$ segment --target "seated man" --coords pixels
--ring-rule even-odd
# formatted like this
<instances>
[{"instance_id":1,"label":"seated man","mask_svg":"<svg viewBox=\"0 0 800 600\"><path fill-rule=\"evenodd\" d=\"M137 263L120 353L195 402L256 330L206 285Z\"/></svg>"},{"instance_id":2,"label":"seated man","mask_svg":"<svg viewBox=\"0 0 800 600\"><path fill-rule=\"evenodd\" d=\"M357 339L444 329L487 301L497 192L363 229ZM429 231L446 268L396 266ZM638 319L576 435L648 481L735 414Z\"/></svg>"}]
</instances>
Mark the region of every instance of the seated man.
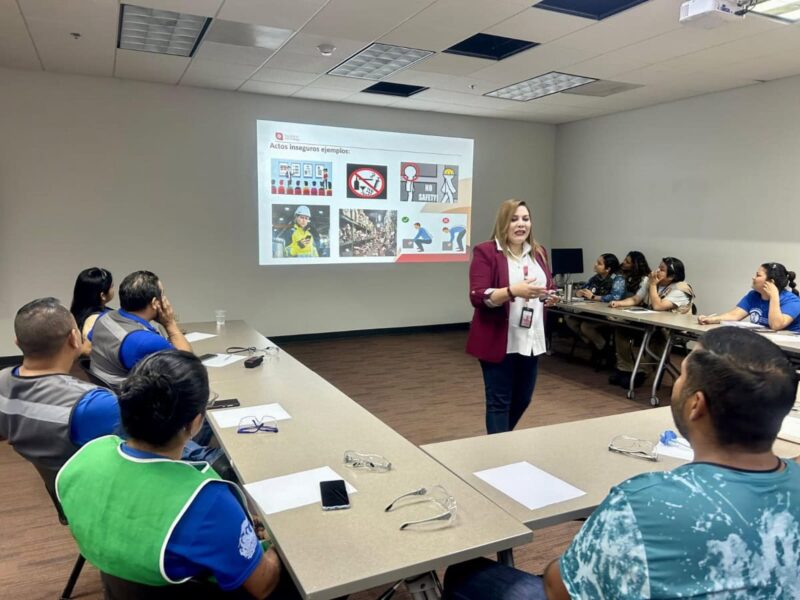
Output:
<instances>
[{"instance_id":1,"label":"seated man","mask_svg":"<svg viewBox=\"0 0 800 600\"><path fill-rule=\"evenodd\" d=\"M206 414L209 392L208 373L198 358L186 352L168 351L155 354L140 362L122 385L120 396L122 422L130 437L126 440L108 435L82 447L59 472L56 482L58 496L82 554L105 574L145 586L177 586L193 578L205 583L197 598L217 598L220 592L242 589L254 598L286 599L299 597L288 576L281 576L281 563L274 548L259 543L255 524L248 515L243 492L237 485L223 481L206 463L184 463L179 460L186 442L199 430Z\"/></svg>"},{"instance_id":2,"label":"seated man","mask_svg":"<svg viewBox=\"0 0 800 600\"><path fill-rule=\"evenodd\" d=\"M0 371L0 436L7 438L17 452L37 467L42 475L55 473L81 446L95 438L117 432L120 421L120 412L116 396L108 390L72 377L69 373L82 348L82 337L72 314L54 298L44 298L30 302L18 310L14 323L16 342L23 354L22 365Z\"/></svg>"},{"instance_id":3,"label":"seated man","mask_svg":"<svg viewBox=\"0 0 800 600\"><path fill-rule=\"evenodd\" d=\"M515 598L559 600L573 598L613 598L617 600L653 598L726 598L771 599L800 597L800 502L800 464L778 458L771 450L782 422L795 401L797 374L780 349L761 335L728 326L707 333L684 362L672 393L672 412L677 427L694 449L694 461L670 471L646 473L632 478L615 487L582 527L562 557L546 567L544 579L482 559L450 568L445 579L445 599Z\"/></svg>"},{"instance_id":4,"label":"seated man","mask_svg":"<svg viewBox=\"0 0 800 600\"><path fill-rule=\"evenodd\" d=\"M163 285L156 275L148 271L137 271L129 275L121 282L118 292L121 309L104 313L97 321L90 335L92 346L90 372L112 387L118 387L130 371L142 358L159 351L169 349L192 350L177 323L172 306L163 292ZM155 320L166 329L168 339L164 338L149 321Z\"/></svg>"}]
</instances>

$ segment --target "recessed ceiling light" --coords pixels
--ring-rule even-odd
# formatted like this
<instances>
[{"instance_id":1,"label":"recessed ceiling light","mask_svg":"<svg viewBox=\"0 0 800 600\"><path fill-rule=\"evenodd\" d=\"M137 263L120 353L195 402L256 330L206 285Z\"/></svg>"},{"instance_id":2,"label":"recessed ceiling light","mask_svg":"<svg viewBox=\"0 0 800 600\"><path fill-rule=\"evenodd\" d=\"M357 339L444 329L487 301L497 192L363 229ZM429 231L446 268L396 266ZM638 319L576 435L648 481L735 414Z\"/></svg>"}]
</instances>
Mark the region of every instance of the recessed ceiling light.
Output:
<instances>
[{"instance_id":1,"label":"recessed ceiling light","mask_svg":"<svg viewBox=\"0 0 800 600\"><path fill-rule=\"evenodd\" d=\"M327 57L332 55L336 49L335 45L329 44L320 44L317 48L321 55Z\"/></svg>"},{"instance_id":2,"label":"recessed ceiling light","mask_svg":"<svg viewBox=\"0 0 800 600\"><path fill-rule=\"evenodd\" d=\"M192 56L200 40L212 20L207 17L142 7L123 3L120 20L118 48L187 57Z\"/></svg>"},{"instance_id":3,"label":"recessed ceiling light","mask_svg":"<svg viewBox=\"0 0 800 600\"><path fill-rule=\"evenodd\" d=\"M800 1L796 0L763 0L750 9L751 12L792 22L800 21Z\"/></svg>"},{"instance_id":4,"label":"recessed ceiling light","mask_svg":"<svg viewBox=\"0 0 800 600\"><path fill-rule=\"evenodd\" d=\"M408 67L426 58L435 52L378 43L373 43L328 72L328 74L340 76L374 80L379 80Z\"/></svg>"},{"instance_id":5,"label":"recessed ceiling light","mask_svg":"<svg viewBox=\"0 0 800 600\"><path fill-rule=\"evenodd\" d=\"M597 79L556 72L550 72L545 74L489 92L485 96L518 101L527 101L556 93L595 81Z\"/></svg>"}]
</instances>

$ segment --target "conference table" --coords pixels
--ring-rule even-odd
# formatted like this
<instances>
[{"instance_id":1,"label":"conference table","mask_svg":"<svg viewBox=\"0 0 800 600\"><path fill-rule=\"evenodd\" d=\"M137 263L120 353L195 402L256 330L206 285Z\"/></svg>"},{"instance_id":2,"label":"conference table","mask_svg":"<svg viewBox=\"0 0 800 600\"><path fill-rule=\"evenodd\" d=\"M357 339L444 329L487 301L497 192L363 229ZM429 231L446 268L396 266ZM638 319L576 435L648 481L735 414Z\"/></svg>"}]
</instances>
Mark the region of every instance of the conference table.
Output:
<instances>
[{"instance_id":1,"label":"conference table","mask_svg":"<svg viewBox=\"0 0 800 600\"><path fill-rule=\"evenodd\" d=\"M425 445L422 449L480 492L533 530L589 516L607 495L611 487L631 477L647 472L671 470L687 461L660 454L656 462L608 451L609 443L617 436L624 435L643 440L657 441L662 431L675 429L669 406L655 409L520 430L488 436L482 436ZM579 497L531 510L477 476L477 472L525 461L586 493ZM773 449L780 456L789 458L800 454L800 445L778 439Z\"/></svg>"},{"instance_id":2,"label":"conference table","mask_svg":"<svg viewBox=\"0 0 800 600\"><path fill-rule=\"evenodd\" d=\"M286 352L267 355L260 367L245 369L242 361L223 367L208 367L212 391L222 398L238 398L242 408L277 402L292 418L278 421L278 433L239 434L236 427L219 427L215 416L231 409L210 410L209 422L243 485L312 469L329 466L358 491L350 494L350 510L322 511L319 502L270 514L258 510L286 566L303 597L313 599L333 598L405 579L413 598L435 598L433 577L411 579L458 562L498 552L508 560L512 547L529 542L533 536L527 527ZM441 511L422 501L391 512L383 511L395 498L420 487L442 485L457 501L457 512L453 524L428 530L399 530L400 523L435 515ZM217 336L192 343L196 354L224 353L229 346L264 349L272 344L242 321L233 321L219 327L212 323L182 323L185 331L210 333ZM379 454L391 460L392 468L388 472L354 471L342 464L345 450Z\"/></svg>"},{"instance_id":3,"label":"conference table","mask_svg":"<svg viewBox=\"0 0 800 600\"><path fill-rule=\"evenodd\" d=\"M657 366L651 387L650 404L657 407L660 403L657 393L662 373L666 368L675 379L678 375L677 370L669 361L670 354L676 339L680 337L690 340L697 340L705 333L718 327L731 326L723 324L703 325L699 324L696 315L674 313L667 311L642 310L637 307L630 307L626 309L612 308L607 304L599 302L582 300L575 300L571 302L561 302L550 309L559 314L575 316L616 327L624 327L642 332L643 337L635 360L633 372L626 395L628 399L634 399L635 395L634 380L639 368L648 357L654 361ZM752 329L768 336L770 340L780 347L794 364L800 364L800 335L785 331L776 332L765 328ZM659 330L663 332L665 340L663 351L656 353L648 346L653 335ZM748 326L750 323L743 323L739 326Z\"/></svg>"}]
</instances>

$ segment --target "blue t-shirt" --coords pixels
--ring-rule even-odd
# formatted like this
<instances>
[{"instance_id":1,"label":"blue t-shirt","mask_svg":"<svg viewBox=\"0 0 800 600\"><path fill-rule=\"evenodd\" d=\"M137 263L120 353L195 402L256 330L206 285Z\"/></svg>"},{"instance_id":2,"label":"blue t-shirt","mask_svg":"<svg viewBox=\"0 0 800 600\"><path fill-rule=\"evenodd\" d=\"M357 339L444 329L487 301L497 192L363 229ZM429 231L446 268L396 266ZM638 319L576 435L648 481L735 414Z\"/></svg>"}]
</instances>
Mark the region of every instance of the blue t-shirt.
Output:
<instances>
[{"instance_id":1,"label":"blue t-shirt","mask_svg":"<svg viewBox=\"0 0 800 600\"><path fill-rule=\"evenodd\" d=\"M561 576L572 599L612 598L622 600L666 598L787 599L800 597L800 465L789 460L779 472L747 472L706 463L689 463L670 472L647 473L630 479L615 487L585 523L560 561Z\"/></svg>"},{"instance_id":2,"label":"blue t-shirt","mask_svg":"<svg viewBox=\"0 0 800 600\"><path fill-rule=\"evenodd\" d=\"M146 330L135 331L127 335L120 346L119 356L121 364L128 370L132 369L139 361L153 353L174 348L172 344L160 334L152 324L141 318L120 309L118 314L146 326Z\"/></svg>"},{"instance_id":3,"label":"blue t-shirt","mask_svg":"<svg viewBox=\"0 0 800 600\"><path fill-rule=\"evenodd\" d=\"M73 411L70 426L70 439L76 446L80 447L92 440L102 436L112 434L119 435L121 431L121 422L119 404L116 396L110 391L104 388L98 387L86 393L78 400ZM13 376L19 376L19 366L12 371Z\"/></svg>"},{"instance_id":4,"label":"blue t-shirt","mask_svg":"<svg viewBox=\"0 0 800 600\"><path fill-rule=\"evenodd\" d=\"M736 306L742 309L749 313L749 321L769 328L769 300L764 300L758 292L751 290L742 299ZM780 310L782 314L792 317L792 323L784 329L800 334L800 302L800 297L786 290L782 290L779 295L780 306Z\"/></svg>"},{"instance_id":5,"label":"blue t-shirt","mask_svg":"<svg viewBox=\"0 0 800 600\"><path fill-rule=\"evenodd\" d=\"M165 550L164 567L168 576L173 580L214 575L221 590L228 591L241 587L260 563L263 551L249 519L228 485L212 483L204 486L181 517L170 536ZM141 451L122 444L121 449L126 454L139 459L164 458L157 455Z\"/></svg>"}]
</instances>

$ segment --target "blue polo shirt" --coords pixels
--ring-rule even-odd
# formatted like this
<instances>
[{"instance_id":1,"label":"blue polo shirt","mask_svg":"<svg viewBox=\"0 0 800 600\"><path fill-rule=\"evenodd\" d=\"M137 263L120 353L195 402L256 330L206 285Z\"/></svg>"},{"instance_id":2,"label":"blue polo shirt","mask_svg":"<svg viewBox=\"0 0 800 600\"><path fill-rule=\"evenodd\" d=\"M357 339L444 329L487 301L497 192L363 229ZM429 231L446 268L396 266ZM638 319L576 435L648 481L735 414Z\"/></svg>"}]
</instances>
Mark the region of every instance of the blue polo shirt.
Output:
<instances>
[{"instance_id":1,"label":"blue polo shirt","mask_svg":"<svg viewBox=\"0 0 800 600\"><path fill-rule=\"evenodd\" d=\"M98 437L111 434L119 434L121 429L120 411L117 397L107 389L99 387L88 392L81 397L74 408L70 425L70 439L72 443L79 447ZM19 376L19 366L12 371L14 376Z\"/></svg>"},{"instance_id":2,"label":"blue polo shirt","mask_svg":"<svg viewBox=\"0 0 800 600\"><path fill-rule=\"evenodd\" d=\"M750 322L769 327L769 300L764 300L758 292L751 290L736 306L746 311ZM794 319L785 329L796 333L800 333L800 301L800 297L786 290L782 290L779 295L780 307L781 313Z\"/></svg>"},{"instance_id":3,"label":"blue polo shirt","mask_svg":"<svg viewBox=\"0 0 800 600\"><path fill-rule=\"evenodd\" d=\"M171 580L214 575L221 590L228 591L241 587L258 566L263 555L262 547L257 541L257 536L241 505L227 484L211 484L203 487L180 518L168 540L165 552L164 567ZM158 455L138 450L122 444L121 449L125 454L140 459L164 459Z\"/></svg>"},{"instance_id":4,"label":"blue polo shirt","mask_svg":"<svg viewBox=\"0 0 800 600\"><path fill-rule=\"evenodd\" d=\"M153 353L174 348L172 344L160 334L158 330L149 322L137 316L120 309L117 313L125 318L129 319L142 325L147 329L135 331L127 335L120 346L119 359L124 368L131 370L139 361ZM88 339L92 341L92 332L88 334Z\"/></svg>"}]
</instances>

